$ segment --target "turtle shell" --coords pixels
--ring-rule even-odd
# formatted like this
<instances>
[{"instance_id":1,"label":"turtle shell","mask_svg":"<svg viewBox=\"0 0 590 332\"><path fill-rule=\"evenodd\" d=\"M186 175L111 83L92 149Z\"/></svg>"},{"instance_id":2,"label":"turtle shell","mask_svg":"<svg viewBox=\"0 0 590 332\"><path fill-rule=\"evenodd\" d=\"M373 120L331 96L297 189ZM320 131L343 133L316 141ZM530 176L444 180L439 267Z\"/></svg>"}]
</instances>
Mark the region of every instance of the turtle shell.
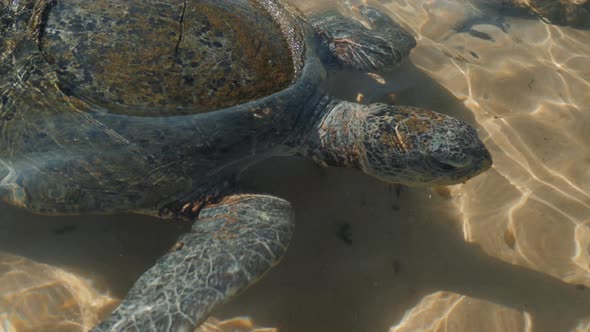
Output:
<instances>
[{"instance_id":1,"label":"turtle shell","mask_svg":"<svg viewBox=\"0 0 590 332\"><path fill-rule=\"evenodd\" d=\"M39 46L46 60L56 69L62 91L112 112L141 115L159 115L166 111L192 113L205 112L228 107L266 96L288 87L294 79L296 70L289 45L278 24L264 7L255 1L239 0L195 0L159 1L133 0L129 1L111 0L59 0L47 9L39 38Z\"/></svg>"}]
</instances>

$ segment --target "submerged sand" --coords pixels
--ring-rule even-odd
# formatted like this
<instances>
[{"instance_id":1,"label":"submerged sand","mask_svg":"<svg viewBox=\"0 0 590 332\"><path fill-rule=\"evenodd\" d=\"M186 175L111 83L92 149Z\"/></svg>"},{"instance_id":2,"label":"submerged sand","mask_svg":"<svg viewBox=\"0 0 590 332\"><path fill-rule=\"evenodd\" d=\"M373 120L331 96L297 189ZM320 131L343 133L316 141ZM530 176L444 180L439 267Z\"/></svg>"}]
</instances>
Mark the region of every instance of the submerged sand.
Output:
<instances>
[{"instance_id":1,"label":"submerged sand","mask_svg":"<svg viewBox=\"0 0 590 332\"><path fill-rule=\"evenodd\" d=\"M355 73L331 73L331 87L337 96L354 100L362 94L362 102L385 101L428 108L459 117L475 125L494 158L493 169L465 184L447 188L401 189L378 182L351 170L323 169L303 160L278 158L264 163L249 171L242 182L245 190L277 194L293 202L299 224L290 249L282 264L255 286L215 312L216 317L250 316L261 325L278 327L280 332L385 331L590 331L590 225L590 31L550 25L534 20L506 16L505 30L482 19L468 29L453 30L471 14L462 0L396 0L379 5L416 35L418 45L407 62L393 72L378 77ZM0 211L0 250L59 266L93 282L89 284L100 291L121 298L134 280L169 246L183 229L175 224L138 216L65 218L33 216L3 205ZM350 233L350 239L342 239L343 230Z\"/></svg>"}]
</instances>

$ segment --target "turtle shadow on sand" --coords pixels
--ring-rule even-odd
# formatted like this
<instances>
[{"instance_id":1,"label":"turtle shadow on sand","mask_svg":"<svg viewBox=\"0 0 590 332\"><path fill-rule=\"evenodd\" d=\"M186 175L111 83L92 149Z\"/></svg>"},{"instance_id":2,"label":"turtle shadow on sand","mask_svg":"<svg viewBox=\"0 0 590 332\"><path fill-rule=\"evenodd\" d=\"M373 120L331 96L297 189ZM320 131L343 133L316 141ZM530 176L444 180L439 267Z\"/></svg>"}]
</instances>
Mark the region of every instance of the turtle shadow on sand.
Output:
<instances>
[{"instance_id":1,"label":"turtle shadow on sand","mask_svg":"<svg viewBox=\"0 0 590 332\"><path fill-rule=\"evenodd\" d=\"M263 325L278 327L281 332L305 331L383 331L400 321L405 311L411 309L426 295L443 290L481 299L531 313L536 332L572 330L578 321L589 316L586 308L590 307L590 290L579 288L535 271L505 263L484 253L477 245L466 243L461 236L457 221L448 202L424 189L407 189L398 194L395 189L349 170L325 170L303 160L292 158L278 158L264 162L250 171L246 186L275 193L292 201L298 218L298 228L283 262L258 283L214 312L212 316L224 318L247 314ZM67 221L67 225L77 225L78 229L63 235L54 233L64 222L2 207L11 215L14 222L3 228L0 250L34 258L43 262L72 268L81 275L99 280L103 290L107 288L116 296L122 298L138 276L173 243L177 230L175 224L142 216L93 217L89 218L74 217ZM344 223L350 226L350 244L338 235L338 226ZM94 225L101 225L109 231L99 231ZM27 231L38 226L41 230ZM42 243L53 243L51 247Z\"/></svg>"},{"instance_id":2,"label":"turtle shadow on sand","mask_svg":"<svg viewBox=\"0 0 590 332\"><path fill-rule=\"evenodd\" d=\"M298 220L298 227L289 251L282 263L258 284L223 307L213 315L224 317L247 312L265 324L277 326L281 332L298 331L386 331L389 326L397 324L405 312L415 306L424 296L443 290L482 299L521 311L527 311L532 315L534 332L571 331L581 319L587 319L590 305L590 291L532 270L506 263L485 253L478 245L466 243L462 237L460 225L450 203L427 189L406 189L399 195L385 185L346 170L331 170L324 172L307 163L290 160L272 160L261 165L252 172L252 181L259 181L252 187L270 190L293 201ZM339 237L338 226L343 223L349 224L350 244ZM282 170L282 174L275 174L277 168ZM318 209L318 202L322 202L322 209Z\"/></svg>"},{"instance_id":3,"label":"turtle shadow on sand","mask_svg":"<svg viewBox=\"0 0 590 332\"><path fill-rule=\"evenodd\" d=\"M402 105L411 104L421 108L434 108L447 115L455 117L475 126L476 122L472 112L468 109L451 93L414 65L411 60L407 59L392 71L366 74L352 71L331 71L327 81L328 89L332 94L341 98L350 100L362 94L362 103L366 104L375 103L397 104Z\"/></svg>"},{"instance_id":4,"label":"turtle shadow on sand","mask_svg":"<svg viewBox=\"0 0 590 332\"><path fill-rule=\"evenodd\" d=\"M0 204L0 252L6 252L47 264L66 268L70 271L92 280L99 291L107 291L118 297L123 297L141 273L154 264L155 259L167 251L175 241L178 235L186 231L190 224L166 222L155 218L129 214L103 216L99 215L69 216L46 216L36 215L8 205Z\"/></svg>"}]
</instances>

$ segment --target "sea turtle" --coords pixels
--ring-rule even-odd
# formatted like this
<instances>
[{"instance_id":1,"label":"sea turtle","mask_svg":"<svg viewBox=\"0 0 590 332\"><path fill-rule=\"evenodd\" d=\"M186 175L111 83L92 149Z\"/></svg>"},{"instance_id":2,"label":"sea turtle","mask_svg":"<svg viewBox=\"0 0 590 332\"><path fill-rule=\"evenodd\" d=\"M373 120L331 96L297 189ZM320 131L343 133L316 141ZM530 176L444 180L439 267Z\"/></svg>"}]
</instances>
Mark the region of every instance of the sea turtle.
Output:
<instances>
[{"instance_id":1,"label":"sea turtle","mask_svg":"<svg viewBox=\"0 0 590 332\"><path fill-rule=\"evenodd\" d=\"M181 236L175 246L139 278L117 309L92 331L189 331L204 321L213 307L255 282L282 258L294 228L291 204L272 195L235 192L236 177L248 166L270 156L300 154L323 165L354 168L383 181L411 185L461 183L491 167L491 156L470 125L449 116L416 108L379 104L363 105L330 97L325 91L326 63L363 70L380 70L398 63L415 45L414 38L380 10L361 6L360 11L370 28L331 9L307 21L297 10L275 0L0 0L0 195L4 201L43 214L110 213L128 211L193 222L191 231Z\"/></svg>"}]
</instances>

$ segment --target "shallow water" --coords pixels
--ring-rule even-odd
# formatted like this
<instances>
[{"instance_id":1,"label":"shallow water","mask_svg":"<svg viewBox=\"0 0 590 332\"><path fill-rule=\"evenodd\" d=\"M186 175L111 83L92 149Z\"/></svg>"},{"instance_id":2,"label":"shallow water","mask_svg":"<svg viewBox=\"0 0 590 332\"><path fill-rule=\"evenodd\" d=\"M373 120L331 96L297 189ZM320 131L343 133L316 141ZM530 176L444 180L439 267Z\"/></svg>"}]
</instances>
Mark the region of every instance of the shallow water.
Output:
<instances>
[{"instance_id":1,"label":"shallow water","mask_svg":"<svg viewBox=\"0 0 590 332\"><path fill-rule=\"evenodd\" d=\"M274 158L249 170L242 183L245 190L274 193L294 203L298 225L290 250L281 264L253 287L214 312L215 317L251 316L259 325L278 327L280 332L328 331L590 331L590 129L590 31L550 25L528 18L504 17L505 31L483 19L469 29L453 30L470 15L465 2L458 0L395 0L378 5L415 35L419 44L405 64L380 78L356 73L331 73L331 87L337 96L366 103L384 101L428 108L459 117L475 125L494 158L494 168L462 185L446 188L402 189L380 183L351 170L323 169L301 159ZM0 250L65 269L90 282L81 284L118 299L141 273L173 242L182 229L177 224L131 215L66 218L34 216L4 205L0 211ZM11 331L6 323L15 302L0 302L0 331ZM22 286L13 280L15 293L24 293L19 287L30 287L23 278ZM296 3L301 9L312 10L307 3Z\"/></svg>"}]
</instances>

